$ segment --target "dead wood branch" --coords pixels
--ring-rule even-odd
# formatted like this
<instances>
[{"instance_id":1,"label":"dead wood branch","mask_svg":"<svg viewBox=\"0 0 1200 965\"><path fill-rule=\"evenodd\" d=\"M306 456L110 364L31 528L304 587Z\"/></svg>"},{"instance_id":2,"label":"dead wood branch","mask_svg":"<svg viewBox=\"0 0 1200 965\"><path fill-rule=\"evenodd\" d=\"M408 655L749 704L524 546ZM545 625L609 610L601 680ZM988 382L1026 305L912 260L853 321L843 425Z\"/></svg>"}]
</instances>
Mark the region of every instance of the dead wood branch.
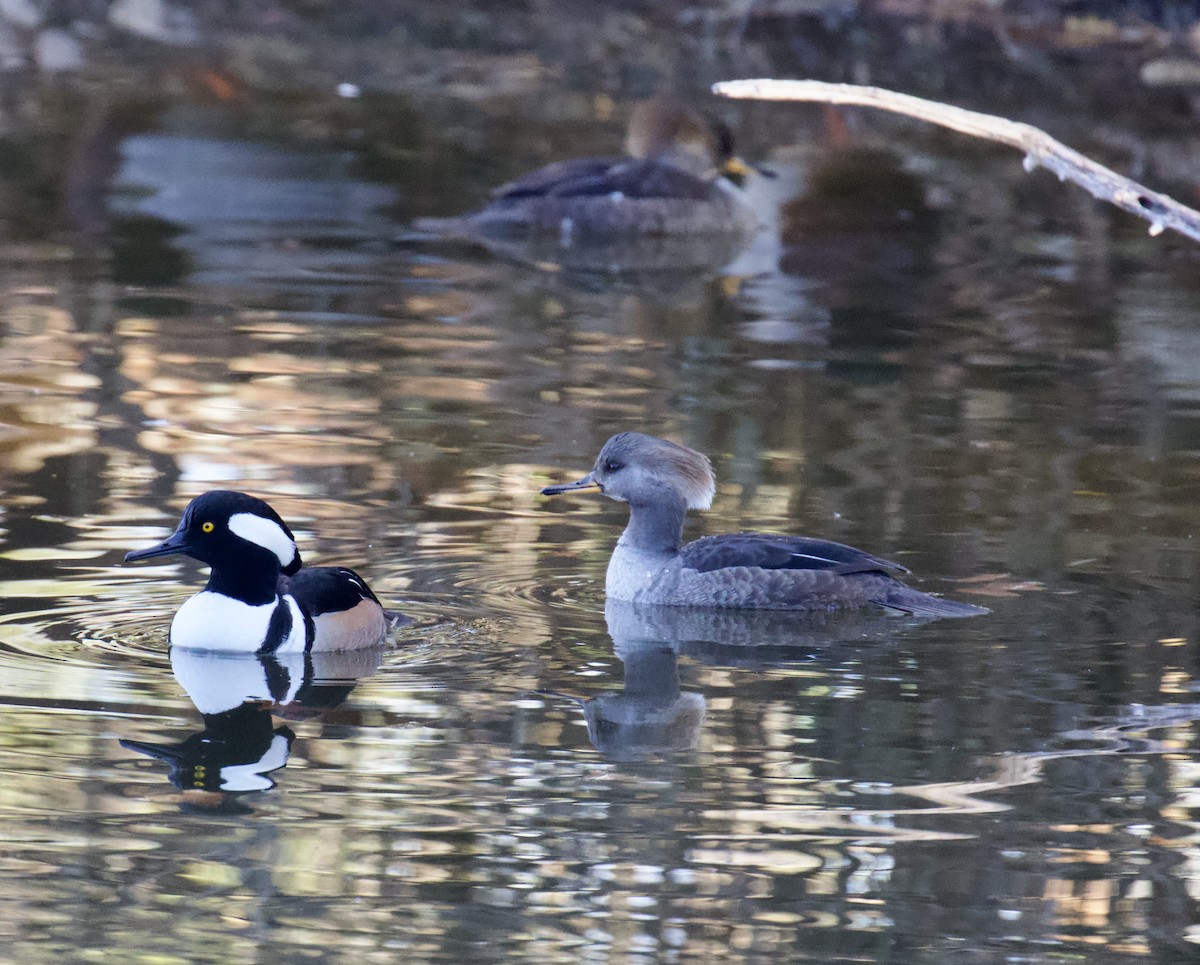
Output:
<instances>
[{"instance_id":1,"label":"dead wood branch","mask_svg":"<svg viewBox=\"0 0 1200 965\"><path fill-rule=\"evenodd\" d=\"M1200 213L1162 194L1154 192L1075 151L1031 125L878 88L802 80L755 79L722 82L714 85L714 93L733 98L824 103L871 107L904 114L977 137L1009 145L1025 153L1024 167L1028 172L1043 166L1063 180L1073 181L1096 197L1150 221L1150 235L1158 235L1167 227L1200 242Z\"/></svg>"}]
</instances>

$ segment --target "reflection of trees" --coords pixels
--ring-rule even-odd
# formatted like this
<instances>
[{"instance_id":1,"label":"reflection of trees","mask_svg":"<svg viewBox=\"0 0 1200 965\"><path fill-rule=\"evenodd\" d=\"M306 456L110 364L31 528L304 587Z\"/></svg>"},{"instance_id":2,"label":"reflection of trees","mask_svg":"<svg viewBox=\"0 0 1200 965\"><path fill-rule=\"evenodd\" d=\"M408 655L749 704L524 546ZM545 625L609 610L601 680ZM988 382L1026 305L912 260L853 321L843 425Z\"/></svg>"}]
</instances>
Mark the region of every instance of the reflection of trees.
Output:
<instances>
[{"instance_id":1,"label":"reflection of trees","mask_svg":"<svg viewBox=\"0 0 1200 965\"><path fill-rule=\"evenodd\" d=\"M9 290L0 297L0 314L5 336L0 344L0 461L18 474L37 471L47 459L88 450L95 444L95 401L86 394L97 386L93 377L79 370L87 349L77 333L73 316L47 299Z\"/></svg>"}]
</instances>

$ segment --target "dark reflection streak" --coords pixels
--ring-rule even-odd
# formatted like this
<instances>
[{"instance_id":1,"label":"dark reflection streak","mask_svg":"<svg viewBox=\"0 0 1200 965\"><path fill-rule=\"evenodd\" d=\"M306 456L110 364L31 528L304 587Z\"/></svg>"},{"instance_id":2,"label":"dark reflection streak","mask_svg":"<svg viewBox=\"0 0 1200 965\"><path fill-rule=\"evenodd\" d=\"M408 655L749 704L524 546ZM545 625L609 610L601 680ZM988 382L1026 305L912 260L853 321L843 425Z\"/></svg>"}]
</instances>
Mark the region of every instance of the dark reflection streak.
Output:
<instances>
[{"instance_id":1,"label":"dark reflection streak","mask_svg":"<svg viewBox=\"0 0 1200 965\"><path fill-rule=\"evenodd\" d=\"M85 250L96 250L111 225L107 202L109 189L119 163L121 142L131 134L150 129L161 109L167 105L165 99L140 98L118 99L105 95L84 108L82 120L68 150L68 160L63 175L63 208L68 221L78 233L76 241Z\"/></svg>"},{"instance_id":2,"label":"dark reflection streak","mask_svg":"<svg viewBox=\"0 0 1200 965\"><path fill-rule=\"evenodd\" d=\"M119 710L114 710L109 703L102 701L90 701L82 699L73 699L69 701L31 696L16 698L10 697L0 697L0 706L21 710L77 711L82 716L109 719L150 720L170 721L176 719L171 715L165 713L161 705L122 702Z\"/></svg>"},{"instance_id":3,"label":"dark reflection streak","mask_svg":"<svg viewBox=\"0 0 1200 965\"><path fill-rule=\"evenodd\" d=\"M88 276L72 292L77 294L74 317L82 320L81 331L102 336L101 340L90 341L83 349L82 371L97 378L99 387L89 391L97 403L96 424L100 448L120 452L140 452L155 472L146 484L145 498L157 504L167 502L174 493L180 476L179 462L168 453L142 449L138 441L146 416L141 405L122 398L129 392L142 387L120 372L122 357L115 330L117 312L112 298L115 292L111 285L100 283L108 271L103 265L95 264L96 278Z\"/></svg>"}]
</instances>

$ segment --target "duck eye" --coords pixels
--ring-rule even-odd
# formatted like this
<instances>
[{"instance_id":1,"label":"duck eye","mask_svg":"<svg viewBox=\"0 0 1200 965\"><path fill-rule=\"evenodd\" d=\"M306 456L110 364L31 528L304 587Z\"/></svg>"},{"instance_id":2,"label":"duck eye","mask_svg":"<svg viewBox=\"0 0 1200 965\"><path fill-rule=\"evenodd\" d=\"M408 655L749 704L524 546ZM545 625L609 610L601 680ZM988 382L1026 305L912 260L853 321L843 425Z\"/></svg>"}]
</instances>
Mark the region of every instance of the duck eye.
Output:
<instances>
[{"instance_id":1,"label":"duck eye","mask_svg":"<svg viewBox=\"0 0 1200 965\"><path fill-rule=\"evenodd\" d=\"M213 532L214 528L214 524L210 521L206 521L202 524L201 528L204 533L209 533Z\"/></svg>"},{"instance_id":2,"label":"duck eye","mask_svg":"<svg viewBox=\"0 0 1200 965\"><path fill-rule=\"evenodd\" d=\"M604 467L607 472L615 473L624 468L624 463L617 460L609 460Z\"/></svg>"}]
</instances>

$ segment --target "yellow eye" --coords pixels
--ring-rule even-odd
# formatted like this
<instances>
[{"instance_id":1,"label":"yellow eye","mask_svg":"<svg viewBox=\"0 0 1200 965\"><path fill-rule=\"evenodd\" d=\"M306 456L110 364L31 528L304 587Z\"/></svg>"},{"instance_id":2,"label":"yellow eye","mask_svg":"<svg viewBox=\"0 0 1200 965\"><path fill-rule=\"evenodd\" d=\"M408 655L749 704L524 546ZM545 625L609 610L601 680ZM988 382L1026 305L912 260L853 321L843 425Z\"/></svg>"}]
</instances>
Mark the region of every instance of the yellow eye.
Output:
<instances>
[{"instance_id":1,"label":"yellow eye","mask_svg":"<svg viewBox=\"0 0 1200 965\"><path fill-rule=\"evenodd\" d=\"M204 533L211 533L214 529L214 525L211 521L207 521L202 524L201 528Z\"/></svg>"}]
</instances>

